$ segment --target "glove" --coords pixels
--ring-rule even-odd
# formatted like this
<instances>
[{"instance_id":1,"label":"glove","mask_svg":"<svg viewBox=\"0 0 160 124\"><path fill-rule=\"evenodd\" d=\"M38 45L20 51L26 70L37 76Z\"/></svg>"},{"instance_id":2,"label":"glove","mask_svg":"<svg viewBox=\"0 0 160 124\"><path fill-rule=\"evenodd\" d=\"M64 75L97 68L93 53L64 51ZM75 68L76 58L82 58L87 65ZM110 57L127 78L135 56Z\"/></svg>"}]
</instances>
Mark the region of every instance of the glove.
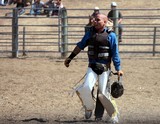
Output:
<instances>
[{"instance_id":1,"label":"glove","mask_svg":"<svg viewBox=\"0 0 160 124\"><path fill-rule=\"evenodd\" d=\"M69 62L70 64L71 60L70 58L66 58L65 62L64 60L64 65L67 67L69 67Z\"/></svg>"}]
</instances>

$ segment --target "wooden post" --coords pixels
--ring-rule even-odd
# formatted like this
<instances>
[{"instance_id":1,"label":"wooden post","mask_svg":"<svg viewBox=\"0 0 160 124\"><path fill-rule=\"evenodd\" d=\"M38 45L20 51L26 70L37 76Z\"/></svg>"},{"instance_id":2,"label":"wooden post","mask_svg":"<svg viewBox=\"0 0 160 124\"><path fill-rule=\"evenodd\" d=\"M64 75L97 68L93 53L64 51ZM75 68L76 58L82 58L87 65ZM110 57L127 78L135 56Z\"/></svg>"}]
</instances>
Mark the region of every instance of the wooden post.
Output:
<instances>
[{"instance_id":1,"label":"wooden post","mask_svg":"<svg viewBox=\"0 0 160 124\"><path fill-rule=\"evenodd\" d=\"M156 27L154 27L154 31L153 44L153 56L155 56L155 52L156 40Z\"/></svg>"},{"instance_id":2,"label":"wooden post","mask_svg":"<svg viewBox=\"0 0 160 124\"><path fill-rule=\"evenodd\" d=\"M15 9L13 9L12 25L12 56L13 58L17 58L18 56L18 11L16 7Z\"/></svg>"},{"instance_id":3,"label":"wooden post","mask_svg":"<svg viewBox=\"0 0 160 124\"><path fill-rule=\"evenodd\" d=\"M61 39L62 39L61 50L61 58L65 58L67 56L68 48L68 23L67 16L67 12L65 8L62 8L62 12L61 10L62 14L61 12L62 16L61 14L62 19L61 17L61 22L62 28L61 26L62 30Z\"/></svg>"}]
</instances>

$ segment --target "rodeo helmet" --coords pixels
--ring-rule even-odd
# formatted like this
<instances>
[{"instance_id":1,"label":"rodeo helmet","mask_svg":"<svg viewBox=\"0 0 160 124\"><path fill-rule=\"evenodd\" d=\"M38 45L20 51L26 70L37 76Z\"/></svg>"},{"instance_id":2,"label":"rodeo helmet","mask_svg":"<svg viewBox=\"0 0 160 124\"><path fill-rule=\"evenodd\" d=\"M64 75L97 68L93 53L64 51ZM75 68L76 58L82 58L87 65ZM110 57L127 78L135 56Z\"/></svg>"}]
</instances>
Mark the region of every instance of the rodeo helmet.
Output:
<instances>
[{"instance_id":1,"label":"rodeo helmet","mask_svg":"<svg viewBox=\"0 0 160 124\"><path fill-rule=\"evenodd\" d=\"M113 82L113 84L111 86L111 93L112 97L117 98L121 97L122 96L124 92L124 88L121 82L117 81Z\"/></svg>"}]
</instances>

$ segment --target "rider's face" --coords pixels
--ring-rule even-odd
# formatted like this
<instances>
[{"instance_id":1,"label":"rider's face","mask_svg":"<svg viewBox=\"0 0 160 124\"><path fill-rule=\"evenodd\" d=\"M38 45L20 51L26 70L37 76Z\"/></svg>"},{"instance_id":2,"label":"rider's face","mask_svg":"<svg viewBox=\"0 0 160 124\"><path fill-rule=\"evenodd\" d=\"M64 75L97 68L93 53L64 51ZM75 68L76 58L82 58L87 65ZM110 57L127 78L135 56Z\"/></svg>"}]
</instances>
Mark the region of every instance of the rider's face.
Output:
<instances>
[{"instance_id":1,"label":"rider's face","mask_svg":"<svg viewBox=\"0 0 160 124\"><path fill-rule=\"evenodd\" d=\"M101 15L97 15L95 18L94 23L94 27L98 30L102 29L103 27L104 29L105 24L105 20L104 19Z\"/></svg>"}]
</instances>

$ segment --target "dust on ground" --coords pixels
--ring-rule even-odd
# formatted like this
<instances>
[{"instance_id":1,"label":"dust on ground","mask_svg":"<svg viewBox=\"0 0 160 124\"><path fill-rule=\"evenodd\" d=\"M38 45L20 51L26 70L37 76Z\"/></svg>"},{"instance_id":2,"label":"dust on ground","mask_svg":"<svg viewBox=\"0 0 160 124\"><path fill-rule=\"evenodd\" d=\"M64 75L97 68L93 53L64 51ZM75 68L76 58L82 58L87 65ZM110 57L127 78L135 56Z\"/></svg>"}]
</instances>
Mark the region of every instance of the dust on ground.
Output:
<instances>
[{"instance_id":1,"label":"dust on ground","mask_svg":"<svg viewBox=\"0 0 160 124\"><path fill-rule=\"evenodd\" d=\"M86 71L87 65L87 61L82 59L77 59L73 60L69 68L64 67L63 63L64 59L42 58L26 58L22 59L2 58L0 60L1 65L0 68L0 121L1 124L32 124L42 123L51 124L56 124L63 123L61 124L74 123L80 124L83 123L94 123L94 113L90 120L86 121L84 118L84 112L82 108L81 103L76 94L72 96L71 94L73 90L72 89L76 84L84 75ZM120 124L137 124L141 123L146 124L160 124L160 110L159 106L160 102L159 95L160 97L160 82L159 84L160 76L159 77L160 69L160 57L122 57L122 66L124 73L123 79L125 90L124 94L120 99L116 99L119 109L121 115ZM105 113L102 123L106 123L108 119L106 112Z\"/></svg>"}]
</instances>

